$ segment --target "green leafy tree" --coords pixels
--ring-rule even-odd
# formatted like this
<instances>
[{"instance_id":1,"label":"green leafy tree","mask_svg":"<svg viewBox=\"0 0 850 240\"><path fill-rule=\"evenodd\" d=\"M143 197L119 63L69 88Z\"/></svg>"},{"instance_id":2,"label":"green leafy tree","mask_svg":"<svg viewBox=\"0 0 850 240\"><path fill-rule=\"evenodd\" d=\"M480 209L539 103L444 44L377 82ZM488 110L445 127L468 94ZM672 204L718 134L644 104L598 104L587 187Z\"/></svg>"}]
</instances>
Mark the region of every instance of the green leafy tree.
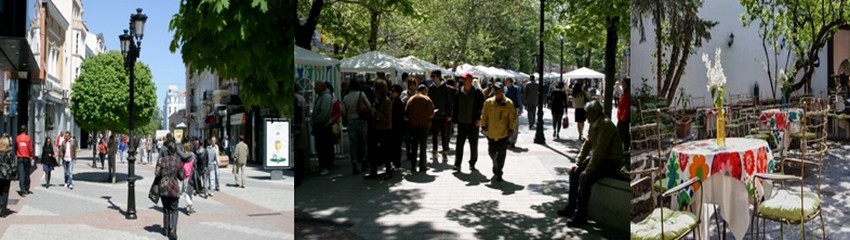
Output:
<instances>
[{"instance_id":1,"label":"green leafy tree","mask_svg":"<svg viewBox=\"0 0 850 240\"><path fill-rule=\"evenodd\" d=\"M566 24L556 29L570 37L569 40L589 51L585 57L585 65L590 65L591 51L596 47L595 43L604 39L604 72L606 76L605 83L604 100L605 112L611 112L614 86L616 81L617 57L623 45L620 39L627 40L629 36L629 0L576 0L558 2L550 8L561 10L560 16Z\"/></svg>"},{"instance_id":2,"label":"green leafy tree","mask_svg":"<svg viewBox=\"0 0 850 240\"><path fill-rule=\"evenodd\" d=\"M293 38L295 29L291 24L297 21L292 11L296 10L295 1L278 1L264 0L242 1L216 0L186 0L181 2L178 13L172 17L169 28L175 34L170 46L172 53L180 49L184 63L192 74L211 69L223 78L236 80L240 87L239 96L247 106L253 105L275 109L280 114L287 117L291 116L293 107L294 71L293 58L294 51Z\"/></svg>"},{"instance_id":3,"label":"green leafy tree","mask_svg":"<svg viewBox=\"0 0 850 240\"><path fill-rule=\"evenodd\" d=\"M786 61L790 60L794 63L786 72L792 82L790 86L783 90L783 95L787 96L791 93L805 87L805 92L811 93L811 83L814 72L820 65L820 52L832 38L840 26L850 24L850 0L770 0L766 1L746 0L739 0L745 11L741 18L744 25L748 25L757 20L759 21L760 36L763 40L763 45L771 44L762 48L777 50L778 38L786 38L786 44L793 56L786 56ZM776 88L781 77L777 76L779 71L786 68L778 68L775 55L774 58L773 74L767 70L773 88Z\"/></svg>"},{"instance_id":4,"label":"green leafy tree","mask_svg":"<svg viewBox=\"0 0 850 240\"><path fill-rule=\"evenodd\" d=\"M645 42L646 38L644 20L649 19L653 22L653 27L655 35L656 50L654 54L655 60L657 91L658 96L672 103L690 57L698 49L702 47L702 43L711 40L710 29L717 25L716 21L705 20L699 17L698 12L703 5L703 0L633 0L631 5L632 19L632 25L637 26L641 37L640 42Z\"/></svg>"},{"instance_id":5,"label":"green leafy tree","mask_svg":"<svg viewBox=\"0 0 850 240\"><path fill-rule=\"evenodd\" d=\"M311 43L313 35L318 25L321 14L325 6L324 0L299 0L298 2L297 17L302 15L301 14L306 12L306 17L302 21L298 21L295 26L296 30L295 37L297 46L307 49L311 49ZM300 16L296 20L302 20Z\"/></svg>"},{"instance_id":6,"label":"green leafy tree","mask_svg":"<svg viewBox=\"0 0 850 240\"><path fill-rule=\"evenodd\" d=\"M131 117L129 113L129 76L124 66L124 60L122 54L116 50L94 56L83 61L81 65L81 72L72 86L71 103L72 115L81 128L91 131L111 130L120 133L129 133L129 121ZM135 64L135 91L136 119L136 126L144 126L150 123L156 107L156 100L155 87L149 67L140 61Z\"/></svg>"},{"instance_id":7,"label":"green leafy tree","mask_svg":"<svg viewBox=\"0 0 850 240\"><path fill-rule=\"evenodd\" d=\"M158 108L154 107L153 110L154 113L152 114L150 122L147 124L138 128L137 127L136 133L143 136L146 135L154 135L156 131L162 129L162 118Z\"/></svg>"}]
</instances>

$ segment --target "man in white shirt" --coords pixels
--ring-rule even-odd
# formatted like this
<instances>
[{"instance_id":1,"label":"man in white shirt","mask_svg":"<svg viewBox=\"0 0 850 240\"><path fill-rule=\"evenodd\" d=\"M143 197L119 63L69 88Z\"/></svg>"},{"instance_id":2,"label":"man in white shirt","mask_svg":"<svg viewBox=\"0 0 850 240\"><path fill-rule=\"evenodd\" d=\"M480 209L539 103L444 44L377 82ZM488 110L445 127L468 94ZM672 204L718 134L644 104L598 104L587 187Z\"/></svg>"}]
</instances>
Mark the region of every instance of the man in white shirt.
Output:
<instances>
[{"instance_id":1,"label":"man in white shirt","mask_svg":"<svg viewBox=\"0 0 850 240\"><path fill-rule=\"evenodd\" d=\"M64 140L60 142L62 142L60 154L61 159L63 159L64 174L65 180L65 186L72 190L73 190L73 172L74 164L76 157L77 145L75 139L71 138L70 132L66 132L64 136Z\"/></svg>"}]
</instances>

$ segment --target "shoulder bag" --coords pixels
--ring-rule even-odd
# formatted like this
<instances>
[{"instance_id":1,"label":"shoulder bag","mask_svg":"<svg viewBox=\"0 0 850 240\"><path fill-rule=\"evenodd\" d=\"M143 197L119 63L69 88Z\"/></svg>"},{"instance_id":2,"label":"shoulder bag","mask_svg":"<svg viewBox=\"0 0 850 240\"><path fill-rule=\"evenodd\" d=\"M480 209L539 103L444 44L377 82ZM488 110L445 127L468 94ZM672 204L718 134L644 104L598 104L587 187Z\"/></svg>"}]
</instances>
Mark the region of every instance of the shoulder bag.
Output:
<instances>
[{"instance_id":1,"label":"shoulder bag","mask_svg":"<svg viewBox=\"0 0 850 240\"><path fill-rule=\"evenodd\" d=\"M357 112L360 119L368 121L372 119L373 118L373 114L371 106L370 106L363 101L365 97L362 92L360 92L360 96L358 99Z\"/></svg>"}]
</instances>

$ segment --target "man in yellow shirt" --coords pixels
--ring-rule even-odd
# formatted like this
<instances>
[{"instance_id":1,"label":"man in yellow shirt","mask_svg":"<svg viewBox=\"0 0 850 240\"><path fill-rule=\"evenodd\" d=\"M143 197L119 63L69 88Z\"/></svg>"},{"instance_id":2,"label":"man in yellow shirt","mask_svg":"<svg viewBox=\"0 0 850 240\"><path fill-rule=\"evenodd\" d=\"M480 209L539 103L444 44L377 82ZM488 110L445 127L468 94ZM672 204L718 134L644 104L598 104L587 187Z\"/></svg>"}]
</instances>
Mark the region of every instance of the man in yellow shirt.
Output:
<instances>
[{"instance_id":1,"label":"man in yellow shirt","mask_svg":"<svg viewBox=\"0 0 850 240\"><path fill-rule=\"evenodd\" d=\"M607 176L612 176L616 174L621 165L623 156L623 148L618 129L603 113L603 105L597 101L591 101L584 106L588 120L591 123L588 136L581 149L578 159L578 164L569 170L569 184L570 182L568 205L563 209L558 211L558 215L568 217L576 216L567 225L571 227L580 226L587 223L587 212L592 186L600 179Z\"/></svg>"},{"instance_id":2,"label":"man in yellow shirt","mask_svg":"<svg viewBox=\"0 0 850 240\"><path fill-rule=\"evenodd\" d=\"M487 137L489 154L493 162L493 170L494 176L491 180L498 181L502 181L503 169L505 161L507 148L510 136L516 131L517 127L516 109L513 102L509 99L505 97L504 88L502 83L496 82L491 89L495 94L484 102L481 114L480 122L483 135Z\"/></svg>"}]
</instances>

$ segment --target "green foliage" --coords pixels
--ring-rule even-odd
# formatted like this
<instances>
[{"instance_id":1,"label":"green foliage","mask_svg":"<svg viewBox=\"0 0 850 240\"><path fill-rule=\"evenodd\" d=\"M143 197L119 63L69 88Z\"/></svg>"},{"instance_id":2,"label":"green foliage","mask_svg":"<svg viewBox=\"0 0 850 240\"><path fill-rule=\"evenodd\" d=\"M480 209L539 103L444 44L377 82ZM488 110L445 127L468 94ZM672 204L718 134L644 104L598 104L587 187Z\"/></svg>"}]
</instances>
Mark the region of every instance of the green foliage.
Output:
<instances>
[{"instance_id":1,"label":"green foliage","mask_svg":"<svg viewBox=\"0 0 850 240\"><path fill-rule=\"evenodd\" d=\"M254 105L276 109L283 116L291 116L293 107L294 74L293 59L294 49L293 37L295 32L292 24L297 20L290 10L295 8L295 1L278 1L264 0L242 1L216 0L186 0L181 2L179 12L172 17L169 28L175 34L169 49L175 53L179 47L184 62L192 73L196 73L209 69L215 72L224 79L235 79L240 87L240 97L246 106Z\"/></svg>"},{"instance_id":2,"label":"green foliage","mask_svg":"<svg viewBox=\"0 0 850 240\"><path fill-rule=\"evenodd\" d=\"M149 123L139 127L137 127L136 132L136 134L141 135L154 135L156 131L162 129L162 118L158 108L154 107L153 110L153 114L151 115L151 119Z\"/></svg>"},{"instance_id":3,"label":"green foliage","mask_svg":"<svg viewBox=\"0 0 850 240\"><path fill-rule=\"evenodd\" d=\"M72 115L81 128L91 131L111 130L120 133L128 133L130 116L128 107L129 99L129 76L124 67L123 55L115 50L86 59L81 65L81 72L72 87L71 102ZM136 108L135 123L137 127L146 125L150 122L156 108L156 90L149 67L140 61L135 64L135 100Z\"/></svg>"},{"instance_id":4,"label":"green foliage","mask_svg":"<svg viewBox=\"0 0 850 240\"><path fill-rule=\"evenodd\" d=\"M767 72L772 85L780 85L784 94L799 90L805 85L810 85L813 73L820 63L820 58L819 54L841 25L850 24L850 1L846 0L827 1L823 0L775 0L771 1L749 0L740 0L741 5L745 8L745 12L741 15L741 20L746 27L758 20L760 35L764 41L766 56L768 49L779 49L780 39L786 39L786 46L795 57L786 56L786 61L792 61L792 67L780 67L776 64L778 56L774 55L774 66L768 66ZM779 75L780 70L788 71L793 84L789 86L782 82ZM802 74L801 78L797 78L798 74Z\"/></svg>"}]
</instances>

